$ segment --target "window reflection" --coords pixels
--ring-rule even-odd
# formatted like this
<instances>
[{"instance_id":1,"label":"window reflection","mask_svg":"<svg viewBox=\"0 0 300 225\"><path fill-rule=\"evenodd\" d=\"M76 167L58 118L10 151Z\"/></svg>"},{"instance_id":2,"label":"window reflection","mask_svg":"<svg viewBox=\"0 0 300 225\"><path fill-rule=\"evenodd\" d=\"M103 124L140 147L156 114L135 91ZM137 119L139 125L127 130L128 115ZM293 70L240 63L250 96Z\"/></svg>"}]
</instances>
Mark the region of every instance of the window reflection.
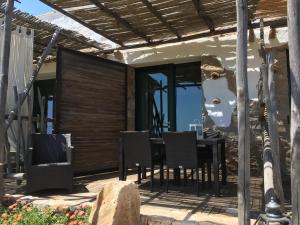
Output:
<instances>
[{"instance_id":1,"label":"window reflection","mask_svg":"<svg viewBox=\"0 0 300 225\"><path fill-rule=\"evenodd\" d=\"M168 131L168 79L166 75L162 73L155 73L153 74L149 74L149 92L150 96L149 103L150 104L149 109L153 112L150 112L151 129L156 136L161 136L163 132Z\"/></svg>"},{"instance_id":2,"label":"window reflection","mask_svg":"<svg viewBox=\"0 0 300 225\"><path fill-rule=\"evenodd\" d=\"M176 72L176 98L177 106L176 104L177 110L177 131L185 131L202 129L203 125L202 111L203 101L203 92L201 82L201 73L199 64L192 65L178 65Z\"/></svg>"}]
</instances>

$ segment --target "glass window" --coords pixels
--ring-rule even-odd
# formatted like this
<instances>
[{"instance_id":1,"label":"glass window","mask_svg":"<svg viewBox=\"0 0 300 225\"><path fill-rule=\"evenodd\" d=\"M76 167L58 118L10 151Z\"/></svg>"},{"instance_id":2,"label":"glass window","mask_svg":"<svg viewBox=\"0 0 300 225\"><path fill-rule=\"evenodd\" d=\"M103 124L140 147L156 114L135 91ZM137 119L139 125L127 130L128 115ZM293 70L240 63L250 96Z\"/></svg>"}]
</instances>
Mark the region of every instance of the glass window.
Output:
<instances>
[{"instance_id":1,"label":"glass window","mask_svg":"<svg viewBox=\"0 0 300 225\"><path fill-rule=\"evenodd\" d=\"M203 93L202 88L201 86L193 87L194 86L189 87L185 87L185 88L177 86L177 90L176 88L177 94L177 130L180 131L186 131L190 130L190 125L193 124L198 124L202 125L203 124L202 117L202 101Z\"/></svg>"},{"instance_id":2,"label":"glass window","mask_svg":"<svg viewBox=\"0 0 300 225\"><path fill-rule=\"evenodd\" d=\"M53 121L53 96L51 96L48 98L47 107L47 134L52 134L54 129L52 119Z\"/></svg>"},{"instance_id":3,"label":"glass window","mask_svg":"<svg viewBox=\"0 0 300 225\"><path fill-rule=\"evenodd\" d=\"M153 126L161 126L163 127L163 131L167 131L168 129L168 79L166 75L162 73L157 73L153 74L149 74L149 75L151 82L149 82L150 89L153 97L154 98L151 102L153 103L152 107L153 113L152 115L154 119L153 122ZM160 121L156 121L157 118Z\"/></svg>"},{"instance_id":4,"label":"glass window","mask_svg":"<svg viewBox=\"0 0 300 225\"><path fill-rule=\"evenodd\" d=\"M176 105L177 115L176 113L177 121L177 131L184 131L197 130L198 135L201 136L203 127L202 111L203 101L203 91L201 83L201 75L200 64L199 63L195 64L188 64L178 65L176 68Z\"/></svg>"}]
</instances>

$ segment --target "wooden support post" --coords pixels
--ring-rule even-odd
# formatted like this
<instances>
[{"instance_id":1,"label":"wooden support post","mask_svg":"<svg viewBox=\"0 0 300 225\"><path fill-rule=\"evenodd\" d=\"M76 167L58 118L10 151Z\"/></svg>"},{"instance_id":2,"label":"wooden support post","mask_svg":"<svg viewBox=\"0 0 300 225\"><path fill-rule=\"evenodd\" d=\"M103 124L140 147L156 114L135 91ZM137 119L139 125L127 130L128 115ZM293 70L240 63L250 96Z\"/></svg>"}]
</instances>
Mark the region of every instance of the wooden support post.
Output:
<instances>
[{"instance_id":1,"label":"wooden support post","mask_svg":"<svg viewBox=\"0 0 300 225\"><path fill-rule=\"evenodd\" d=\"M279 151L279 146L276 146L277 141L276 140L276 135L277 127L274 123L272 117L274 117L273 112L271 112L272 108L271 104L270 91L268 84L268 65L262 64L260 68L262 78L263 82L263 93L265 105L265 109L264 116L266 118L263 123L263 130L264 150L263 154L264 166L264 186L265 200L265 204L268 204L272 197L273 197L276 202L278 202L278 197L283 209L284 197L280 196L282 189L282 183L278 189L276 186L276 182L281 178L281 173L277 174L276 167L280 169L280 165L276 165L278 160L277 152L274 151ZM280 178L276 178L276 176L280 176ZM274 122L277 123L277 121Z\"/></svg>"},{"instance_id":2,"label":"wooden support post","mask_svg":"<svg viewBox=\"0 0 300 225\"><path fill-rule=\"evenodd\" d=\"M18 172L21 172L21 165L20 161L22 161L24 154L24 143L23 128L22 123L21 106L19 100L18 103L18 110L19 112L17 116L17 123L18 141L18 148L19 150L18 155L19 161ZM21 94L18 94L18 99L20 99L21 98Z\"/></svg>"},{"instance_id":3,"label":"wooden support post","mask_svg":"<svg viewBox=\"0 0 300 225\"><path fill-rule=\"evenodd\" d=\"M266 63L266 55L265 48L264 33L264 23L263 19L260 19L260 53L264 63Z\"/></svg>"},{"instance_id":4,"label":"wooden support post","mask_svg":"<svg viewBox=\"0 0 300 225\"><path fill-rule=\"evenodd\" d=\"M5 150L5 139L6 135L5 124L5 115L7 96L8 81L9 67L10 52L11 40L12 18L12 14L14 6L14 0L7 0L5 12L4 31L4 40L2 60L1 64L0 85L0 195L4 195L4 183L3 176L4 166L5 156L4 158Z\"/></svg>"},{"instance_id":5,"label":"wooden support post","mask_svg":"<svg viewBox=\"0 0 300 225\"><path fill-rule=\"evenodd\" d=\"M268 122L269 132L271 140L271 143L272 155L274 163L274 172L275 176L274 177L275 189L278 195L282 209L284 209L284 196L282 184L282 180L280 162L280 157L279 138L277 122L277 115L276 94L274 73L275 73L273 69L274 59L274 55L272 51L271 53L269 53L267 58L268 64L268 73L267 80L266 84L270 94L269 98L270 100L268 105L267 103L268 117Z\"/></svg>"},{"instance_id":6,"label":"wooden support post","mask_svg":"<svg viewBox=\"0 0 300 225\"><path fill-rule=\"evenodd\" d=\"M263 169L264 169L263 173L264 181L264 190L265 202L266 204L270 202L271 198L272 197L276 196L275 191L274 183L273 176L274 178L273 169L273 162L272 158L271 149L270 138L266 129L264 129L263 134L264 145L263 154Z\"/></svg>"},{"instance_id":7,"label":"wooden support post","mask_svg":"<svg viewBox=\"0 0 300 225\"><path fill-rule=\"evenodd\" d=\"M264 181L265 203L266 205L271 199L272 196L277 203L279 199L282 209L284 209L284 197L282 185L281 173L280 169L279 144L279 137L277 127L276 104L275 87L274 72L272 69L272 65L274 62L273 52L267 56L265 49L264 32L264 24L263 19L260 19L260 52L263 62L262 66L260 68L260 79L262 82L260 83L262 87L259 87L263 90L259 95L259 101L264 112L264 114L262 117L261 126L263 134L264 140L264 152L263 156L264 164ZM267 207L265 209L267 212Z\"/></svg>"},{"instance_id":8,"label":"wooden support post","mask_svg":"<svg viewBox=\"0 0 300 225\"><path fill-rule=\"evenodd\" d=\"M16 103L18 108L17 121L17 126L16 133L17 131L16 140L16 157L15 155L16 163L16 171L17 173L21 172L21 165L20 161L22 161L22 159L24 163L24 159L25 151L24 153L25 139L23 129L22 111L19 99L22 97L22 94L19 94L16 86L13 86L15 101L15 105Z\"/></svg>"},{"instance_id":9,"label":"wooden support post","mask_svg":"<svg viewBox=\"0 0 300 225\"><path fill-rule=\"evenodd\" d=\"M32 88L31 92L31 96L29 92L29 94L27 99L28 111L27 131L28 133L26 139L27 137L27 141L25 147L24 162L25 171L26 169L26 163L27 161L26 156L26 152L32 145L31 134L32 136L33 130L33 117L32 119L33 111L33 105L34 91Z\"/></svg>"},{"instance_id":10,"label":"wooden support post","mask_svg":"<svg viewBox=\"0 0 300 225\"><path fill-rule=\"evenodd\" d=\"M251 28L249 30L249 39L248 37L249 44L251 41L251 43L255 42L255 35L254 30L255 29Z\"/></svg>"},{"instance_id":11,"label":"wooden support post","mask_svg":"<svg viewBox=\"0 0 300 225\"><path fill-rule=\"evenodd\" d=\"M237 105L238 109L238 159L239 163L238 168L238 217L239 225L249 225L250 223L249 211L250 203L250 138L249 115L248 116L249 108L248 89L247 66L247 38L248 16L248 5L246 0L236 0L237 16L237 39L236 62Z\"/></svg>"},{"instance_id":12,"label":"wooden support post","mask_svg":"<svg viewBox=\"0 0 300 225\"><path fill-rule=\"evenodd\" d=\"M24 161L25 153L24 149L25 145L25 141L23 125L22 112L22 107L20 103L20 101L18 101L18 126L19 138L20 138L19 142L20 144L19 149L20 149L19 153L19 157L22 162L23 162L22 166L22 170L21 169L21 164L20 167L20 173L21 171L23 172L24 166ZM19 93L18 95L18 99L21 99L22 97L22 93Z\"/></svg>"},{"instance_id":13,"label":"wooden support post","mask_svg":"<svg viewBox=\"0 0 300 225\"><path fill-rule=\"evenodd\" d=\"M288 0L288 37L289 51L290 67L291 89L291 126L290 130L291 148L292 155L291 164L291 176L292 208L292 215L293 213L292 222L293 225L299 225L300 223L300 169L300 103L300 60L300 0Z\"/></svg>"},{"instance_id":14,"label":"wooden support post","mask_svg":"<svg viewBox=\"0 0 300 225\"><path fill-rule=\"evenodd\" d=\"M40 118L40 133L44 134L46 133L45 124L45 97L41 95L40 89L38 89L38 98L40 110L41 117Z\"/></svg>"},{"instance_id":15,"label":"wooden support post","mask_svg":"<svg viewBox=\"0 0 300 225\"><path fill-rule=\"evenodd\" d=\"M20 151L21 143L20 145L21 139L20 122L21 122L20 111L21 111L20 109L19 98L18 91L16 86L13 86L14 93L15 105L16 103L18 108L17 121L17 127L16 144L16 153L15 157L16 167L16 172L19 173L20 171Z\"/></svg>"},{"instance_id":16,"label":"wooden support post","mask_svg":"<svg viewBox=\"0 0 300 225\"><path fill-rule=\"evenodd\" d=\"M11 157L10 150L10 146L7 133L5 135L5 142L6 156L7 170L5 171L9 174L12 173Z\"/></svg>"},{"instance_id":17,"label":"wooden support post","mask_svg":"<svg viewBox=\"0 0 300 225\"><path fill-rule=\"evenodd\" d=\"M60 31L60 29L57 29L53 35L52 38L47 47L44 51L40 59L35 68L31 77L22 94L22 99L21 97L20 101L21 107L30 92L30 91L42 66L46 58L49 54L57 39L59 35ZM10 112L7 120L6 121L5 128L5 132L8 129L15 117L18 111L17 106L16 104L15 106Z\"/></svg>"}]
</instances>

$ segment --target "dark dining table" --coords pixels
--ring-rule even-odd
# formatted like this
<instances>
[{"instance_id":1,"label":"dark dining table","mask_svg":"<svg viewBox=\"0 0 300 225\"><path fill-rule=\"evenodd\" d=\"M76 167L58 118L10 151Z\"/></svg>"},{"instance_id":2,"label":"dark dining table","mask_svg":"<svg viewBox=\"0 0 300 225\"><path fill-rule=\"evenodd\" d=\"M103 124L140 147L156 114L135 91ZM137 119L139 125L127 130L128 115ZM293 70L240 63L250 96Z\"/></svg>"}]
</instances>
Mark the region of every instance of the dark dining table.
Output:
<instances>
[{"instance_id":1,"label":"dark dining table","mask_svg":"<svg viewBox=\"0 0 300 225\"><path fill-rule=\"evenodd\" d=\"M221 137L222 138L210 138L198 139L197 141L197 145L198 147L207 146L211 146L213 158L213 171L214 177L213 184L214 192L216 196L219 196L220 192L219 173L219 165L221 165L222 177L222 184L226 184L227 180L226 159L225 142L225 138ZM125 181L126 177L124 173L125 169L124 166L124 154L123 149L121 144L120 147L120 152L119 179ZM151 144L154 145L164 146L164 142L163 138L150 138Z\"/></svg>"}]
</instances>

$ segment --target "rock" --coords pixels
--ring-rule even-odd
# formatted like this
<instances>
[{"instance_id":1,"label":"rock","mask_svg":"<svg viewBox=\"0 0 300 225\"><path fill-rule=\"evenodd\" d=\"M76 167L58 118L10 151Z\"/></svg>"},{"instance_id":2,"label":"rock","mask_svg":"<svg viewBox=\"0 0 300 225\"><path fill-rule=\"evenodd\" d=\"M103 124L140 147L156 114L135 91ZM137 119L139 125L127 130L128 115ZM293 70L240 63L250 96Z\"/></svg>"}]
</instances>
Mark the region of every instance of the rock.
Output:
<instances>
[{"instance_id":1,"label":"rock","mask_svg":"<svg viewBox=\"0 0 300 225\"><path fill-rule=\"evenodd\" d=\"M140 205L141 205L139 193L137 186L133 182L119 181L118 182L114 182L104 185L102 189L99 193L95 202L92 208L89 220L90 224L95 225L140 225Z\"/></svg>"},{"instance_id":2,"label":"rock","mask_svg":"<svg viewBox=\"0 0 300 225\"><path fill-rule=\"evenodd\" d=\"M199 225L199 223L195 221L176 221L171 224L173 225Z\"/></svg>"},{"instance_id":3,"label":"rock","mask_svg":"<svg viewBox=\"0 0 300 225\"><path fill-rule=\"evenodd\" d=\"M199 225L199 223L195 221L178 221L172 218L160 216L155 216L141 215L141 224L139 225Z\"/></svg>"},{"instance_id":4,"label":"rock","mask_svg":"<svg viewBox=\"0 0 300 225\"><path fill-rule=\"evenodd\" d=\"M34 208L43 209L51 207L50 206L50 205L44 202L34 202L33 205Z\"/></svg>"},{"instance_id":5,"label":"rock","mask_svg":"<svg viewBox=\"0 0 300 225\"><path fill-rule=\"evenodd\" d=\"M53 210L56 210L54 211L61 213L65 213L69 211L69 207L65 206L59 206Z\"/></svg>"},{"instance_id":6,"label":"rock","mask_svg":"<svg viewBox=\"0 0 300 225\"><path fill-rule=\"evenodd\" d=\"M149 216L143 215L141 215L140 220L140 225L148 225Z\"/></svg>"},{"instance_id":7,"label":"rock","mask_svg":"<svg viewBox=\"0 0 300 225\"><path fill-rule=\"evenodd\" d=\"M159 216L149 216L147 220L147 225L172 225L173 222L175 222L175 219L167 217Z\"/></svg>"},{"instance_id":8,"label":"rock","mask_svg":"<svg viewBox=\"0 0 300 225\"><path fill-rule=\"evenodd\" d=\"M223 76L225 75L225 69L224 67L220 65L210 64L203 64L201 67L203 73L206 78L208 79L212 78L213 79L218 79Z\"/></svg>"},{"instance_id":9,"label":"rock","mask_svg":"<svg viewBox=\"0 0 300 225\"><path fill-rule=\"evenodd\" d=\"M80 206L76 205L78 206L70 206L69 209L71 211L79 210L80 208Z\"/></svg>"}]
</instances>

